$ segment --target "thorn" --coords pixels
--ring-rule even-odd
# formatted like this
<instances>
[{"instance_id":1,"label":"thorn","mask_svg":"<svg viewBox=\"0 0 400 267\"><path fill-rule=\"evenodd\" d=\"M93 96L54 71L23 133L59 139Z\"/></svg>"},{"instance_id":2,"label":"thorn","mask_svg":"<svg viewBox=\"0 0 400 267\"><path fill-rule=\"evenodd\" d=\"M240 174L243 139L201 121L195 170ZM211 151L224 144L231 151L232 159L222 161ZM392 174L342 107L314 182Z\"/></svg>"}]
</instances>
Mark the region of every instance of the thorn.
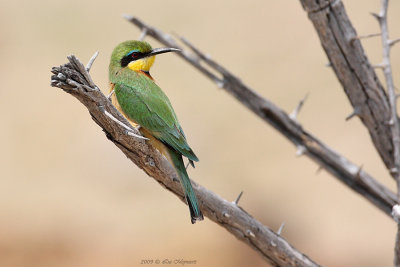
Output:
<instances>
[{"instance_id":1,"label":"thorn","mask_svg":"<svg viewBox=\"0 0 400 267\"><path fill-rule=\"evenodd\" d=\"M394 167L389 170L391 174L397 174L398 173L398 169L395 167Z\"/></svg>"},{"instance_id":2,"label":"thorn","mask_svg":"<svg viewBox=\"0 0 400 267\"><path fill-rule=\"evenodd\" d=\"M300 156L304 155L304 154L306 151L307 150L305 146L301 145L298 145L297 147L296 156Z\"/></svg>"},{"instance_id":3,"label":"thorn","mask_svg":"<svg viewBox=\"0 0 400 267\"><path fill-rule=\"evenodd\" d=\"M346 121L348 121L355 116L359 116L360 114L360 108L358 107L356 107L352 113L345 118Z\"/></svg>"},{"instance_id":4,"label":"thorn","mask_svg":"<svg viewBox=\"0 0 400 267\"><path fill-rule=\"evenodd\" d=\"M148 29L147 28L143 28L140 35L138 39L139 41L143 41L147 34Z\"/></svg>"},{"instance_id":5,"label":"thorn","mask_svg":"<svg viewBox=\"0 0 400 267\"><path fill-rule=\"evenodd\" d=\"M390 40L388 42L389 46L391 47L397 43L399 43L400 42L400 38L396 38L398 39Z\"/></svg>"},{"instance_id":6,"label":"thorn","mask_svg":"<svg viewBox=\"0 0 400 267\"><path fill-rule=\"evenodd\" d=\"M384 69L385 68L385 64L381 63L379 64L375 64L371 66L374 68Z\"/></svg>"},{"instance_id":7,"label":"thorn","mask_svg":"<svg viewBox=\"0 0 400 267\"><path fill-rule=\"evenodd\" d=\"M217 87L221 89L222 88L224 88L225 84L225 80L216 80L215 82L217 86Z\"/></svg>"},{"instance_id":8,"label":"thorn","mask_svg":"<svg viewBox=\"0 0 400 267\"><path fill-rule=\"evenodd\" d=\"M380 22L382 18L382 15L372 12L369 13L374 17Z\"/></svg>"},{"instance_id":9,"label":"thorn","mask_svg":"<svg viewBox=\"0 0 400 267\"><path fill-rule=\"evenodd\" d=\"M86 68L85 68L87 72L89 72L95 60L99 54L99 53L97 50L90 59L86 66Z\"/></svg>"},{"instance_id":10,"label":"thorn","mask_svg":"<svg viewBox=\"0 0 400 267\"><path fill-rule=\"evenodd\" d=\"M399 204L395 204L392 208L392 210L391 214L394 219L397 223L400 223L400 208Z\"/></svg>"},{"instance_id":11,"label":"thorn","mask_svg":"<svg viewBox=\"0 0 400 267\"><path fill-rule=\"evenodd\" d=\"M364 165L360 165L356 173L357 174L355 174L357 179L361 179L361 173L363 166Z\"/></svg>"},{"instance_id":12,"label":"thorn","mask_svg":"<svg viewBox=\"0 0 400 267\"><path fill-rule=\"evenodd\" d=\"M386 121L386 125L387 125L391 126L395 124L394 123L393 119L390 119L387 123Z\"/></svg>"},{"instance_id":13,"label":"thorn","mask_svg":"<svg viewBox=\"0 0 400 267\"><path fill-rule=\"evenodd\" d=\"M227 218L231 217L230 216L227 212L223 212L223 216Z\"/></svg>"},{"instance_id":14,"label":"thorn","mask_svg":"<svg viewBox=\"0 0 400 267\"><path fill-rule=\"evenodd\" d=\"M187 162L186 166L185 167L186 171L188 169L190 162Z\"/></svg>"},{"instance_id":15,"label":"thorn","mask_svg":"<svg viewBox=\"0 0 400 267\"><path fill-rule=\"evenodd\" d=\"M332 67L332 63L330 62L329 62L324 65L327 67Z\"/></svg>"},{"instance_id":16,"label":"thorn","mask_svg":"<svg viewBox=\"0 0 400 267\"><path fill-rule=\"evenodd\" d=\"M277 232L275 232L279 235L281 235L283 229L285 225L285 221L284 223L283 221L279 228Z\"/></svg>"},{"instance_id":17,"label":"thorn","mask_svg":"<svg viewBox=\"0 0 400 267\"><path fill-rule=\"evenodd\" d=\"M107 97L108 100L111 101L111 98L114 92L114 88L109 94Z\"/></svg>"},{"instance_id":18,"label":"thorn","mask_svg":"<svg viewBox=\"0 0 400 267\"><path fill-rule=\"evenodd\" d=\"M243 191L241 191L233 203L234 204L237 206L239 201L243 194Z\"/></svg>"},{"instance_id":19,"label":"thorn","mask_svg":"<svg viewBox=\"0 0 400 267\"><path fill-rule=\"evenodd\" d=\"M316 170L316 174L318 174L324 169L322 165L319 165L318 169Z\"/></svg>"},{"instance_id":20,"label":"thorn","mask_svg":"<svg viewBox=\"0 0 400 267\"><path fill-rule=\"evenodd\" d=\"M352 38L351 37L350 43L353 45L356 40L366 39L369 38L374 37L381 36L381 33L373 33L375 34L370 34L358 36L356 36Z\"/></svg>"},{"instance_id":21,"label":"thorn","mask_svg":"<svg viewBox=\"0 0 400 267\"><path fill-rule=\"evenodd\" d=\"M303 105L309 94L308 92L300 101L297 106L289 116L292 120L296 120L297 119L297 115L298 115Z\"/></svg>"},{"instance_id":22,"label":"thorn","mask_svg":"<svg viewBox=\"0 0 400 267\"><path fill-rule=\"evenodd\" d=\"M247 230L246 233L246 235L254 238L255 236L255 235L251 230Z\"/></svg>"}]
</instances>

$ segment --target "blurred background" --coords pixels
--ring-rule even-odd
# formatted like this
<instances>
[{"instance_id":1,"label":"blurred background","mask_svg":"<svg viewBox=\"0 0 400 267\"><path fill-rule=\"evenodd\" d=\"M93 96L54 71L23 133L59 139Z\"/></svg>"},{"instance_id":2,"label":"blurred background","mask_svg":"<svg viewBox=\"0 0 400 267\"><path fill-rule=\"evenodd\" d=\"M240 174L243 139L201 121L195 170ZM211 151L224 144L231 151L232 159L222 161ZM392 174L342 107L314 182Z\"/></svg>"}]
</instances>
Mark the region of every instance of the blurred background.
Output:
<instances>
[{"instance_id":1,"label":"blurred background","mask_svg":"<svg viewBox=\"0 0 400 267\"><path fill-rule=\"evenodd\" d=\"M312 25L298 1L177 1L80 1L74 0L4 1L0 1L0 115L2 123L0 134L0 266L137 266L144 260L196 260L196 266L265 266L263 259L249 247L209 220L191 226L187 207L133 164L108 140L100 129L91 119L85 107L74 98L57 88L50 87L51 67L66 63L66 55L74 54L86 63L96 50L100 52L91 72L94 81L105 93L108 89L108 61L113 48L120 42L140 37L138 29L123 19L122 14L134 15L166 32L182 35L241 78L247 84L289 113L308 92L308 98L298 118L304 127L329 146L366 170L381 182L394 190L395 186L374 149L367 132L358 119L345 120L352 110L332 70L326 66L327 60ZM245 191L239 205L264 224L275 230L285 221L283 236L294 246L320 264L328 266L392 266L394 241L396 226L389 217L325 172L317 173L318 166L306 157L295 157L296 148L268 125L178 57L171 54L158 57L151 73L172 101L190 144L201 160L195 169L190 169L191 178L228 200L234 200L241 190ZM380 32L377 23L369 12L379 12L380 0L343 1L359 35ZM391 1L389 18L391 38L400 38L399 1ZM362 40L370 61L376 65L381 59L380 38ZM400 45L391 51L395 82L399 86L400 50ZM156 48L161 45L151 39L146 39Z\"/></svg>"}]
</instances>

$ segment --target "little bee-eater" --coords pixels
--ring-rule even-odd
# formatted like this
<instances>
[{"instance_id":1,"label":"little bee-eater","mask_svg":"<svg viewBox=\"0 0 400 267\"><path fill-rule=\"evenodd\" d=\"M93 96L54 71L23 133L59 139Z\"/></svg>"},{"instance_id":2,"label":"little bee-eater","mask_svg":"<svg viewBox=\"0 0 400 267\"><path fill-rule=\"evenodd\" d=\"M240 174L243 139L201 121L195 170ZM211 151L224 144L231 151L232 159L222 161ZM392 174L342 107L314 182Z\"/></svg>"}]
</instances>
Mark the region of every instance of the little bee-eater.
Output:
<instances>
[{"instance_id":1,"label":"little bee-eater","mask_svg":"<svg viewBox=\"0 0 400 267\"><path fill-rule=\"evenodd\" d=\"M199 208L198 202L185 167L182 156L187 157L191 165L194 167L193 161L198 161L197 157L187 143L184 133L170 102L168 98L155 82L149 72L155 60L155 55L170 52L180 51L174 48L163 48L153 49L147 42L137 41L125 41L117 46L112 53L109 68L109 78L111 86L110 90L113 105L122 113L133 126L138 128L144 137L148 138L150 143L160 151L168 160L175 169L179 177L190 210L191 222L194 223L198 220L203 220L203 215Z\"/></svg>"}]
</instances>

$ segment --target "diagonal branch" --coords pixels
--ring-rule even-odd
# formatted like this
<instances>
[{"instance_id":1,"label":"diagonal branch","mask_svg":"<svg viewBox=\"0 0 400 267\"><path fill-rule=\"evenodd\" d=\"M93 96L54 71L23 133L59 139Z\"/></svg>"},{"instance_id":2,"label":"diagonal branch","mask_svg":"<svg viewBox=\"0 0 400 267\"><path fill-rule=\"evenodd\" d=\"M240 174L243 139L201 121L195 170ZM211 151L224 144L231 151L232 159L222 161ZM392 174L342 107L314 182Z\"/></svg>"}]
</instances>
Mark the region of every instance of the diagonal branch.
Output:
<instances>
[{"instance_id":1,"label":"diagonal branch","mask_svg":"<svg viewBox=\"0 0 400 267\"><path fill-rule=\"evenodd\" d=\"M87 70L75 56L69 56L69 63L52 69L51 85L60 88L74 96L87 108L93 119L103 130L107 137L111 141L133 162L164 187L176 195L185 203L183 192L175 171L166 159L154 148L148 144L142 139L133 137L127 134L127 130L120 124L115 122L107 113L121 121L124 125L130 125L125 119L114 107L93 82ZM239 239L246 243L262 255L265 260L274 265L281 266L319 266L306 256L298 251L278 234L262 224L233 202L229 202L207 189L197 184L192 182L200 203L201 210L211 220L223 227ZM130 127L135 134L141 133Z\"/></svg>"},{"instance_id":2,"label":"diagonal branch","mask_svg":"<svg viewBox=\"0 0 400 267\"><path fill-rule=\"evenodd\" d=\"M296 121L291 119L285 112L268 100L262 97L243 83L235 76L223 67L200 51L186 40L182 40L193 52L179 46L171 36L154 27L148 25L135 17L125 17L131 22L137 26L142 30L147 29L147 34L167 46L174 47L181 49L183 51L179 55L206 76L216 83L218 87L224 88L230 94L261 118L271 125L288 139L306 155L352 189L367 199L380 209L390 216L392 207L396 202L396 195L360 168L348 160L331 149L305 130ZM214 70L216 74L205 68L202 64L206 64Z\"/></svg>"}]
</instances>

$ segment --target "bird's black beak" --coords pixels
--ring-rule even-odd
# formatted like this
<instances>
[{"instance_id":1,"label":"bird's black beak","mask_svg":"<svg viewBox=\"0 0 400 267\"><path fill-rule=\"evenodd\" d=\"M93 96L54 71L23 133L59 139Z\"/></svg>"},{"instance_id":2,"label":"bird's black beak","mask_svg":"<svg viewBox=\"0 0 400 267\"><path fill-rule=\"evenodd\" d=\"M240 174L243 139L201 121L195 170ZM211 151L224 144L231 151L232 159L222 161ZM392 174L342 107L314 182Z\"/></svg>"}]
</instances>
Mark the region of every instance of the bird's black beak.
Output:
<instances>
[{"instance_id":1,"label":"bird's black beak","mask_svg":"<svg viewBox=\"0 0 400 267\"><path fill-rule=\"evenodd\" d=\"M153 56L159 54L170 52L181 52L181 50L176 48L156 48L154 49L149 53L145 56L148 57Z\"/></svg>"}]
</instances>

